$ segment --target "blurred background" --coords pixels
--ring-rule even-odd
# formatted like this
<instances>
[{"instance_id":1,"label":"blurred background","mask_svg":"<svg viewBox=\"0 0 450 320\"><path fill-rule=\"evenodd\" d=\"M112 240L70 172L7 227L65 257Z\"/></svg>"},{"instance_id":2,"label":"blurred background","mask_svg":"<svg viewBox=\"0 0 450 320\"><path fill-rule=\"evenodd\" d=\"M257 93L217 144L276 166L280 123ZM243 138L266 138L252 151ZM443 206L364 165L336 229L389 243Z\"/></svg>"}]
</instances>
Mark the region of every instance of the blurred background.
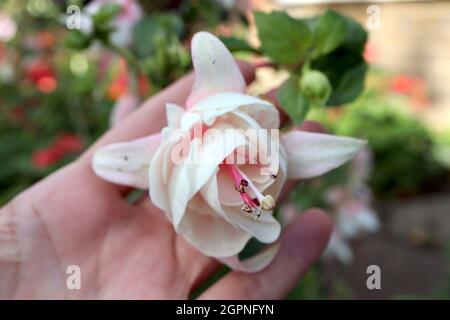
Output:
<instances>
[{"instance_id":1,"label":"blurred background","mask_svg":"<svg viewBox=\"0 0 450 320\"><path fill-rule=\"evenodd\" d=\"M252 11L284 10L294 17L312 16L331 8L358 21L369 33L363 57L369 66L363 93L349 105L312 110L306 118L321 122L329 132L368 139L370 145L349 165L324 177L302 184L277 214L284 225L304 209L315 205L326 208L335 221L334 232L324 256L288 296L293 299L364 299L450 298L450 80L450 3L446 1L260 0L195 0L191 1L177 0L98 0L94 1L0 0L0 163L0 205L4 204L21 191L74 159L103 133L138 107L140 103L190 70L189 41L197 30L207 30L224 37L236 36L258 46ZM279 86L287 77L285 72L269 66L258 69L257 80L248 90L260 95ZM381 267L381 290L368 290L366 268L373 264ZM260 59L243 48L244 44L236 40L225 42L238 58L256 62Z\"/></svg>"}]
</instances>

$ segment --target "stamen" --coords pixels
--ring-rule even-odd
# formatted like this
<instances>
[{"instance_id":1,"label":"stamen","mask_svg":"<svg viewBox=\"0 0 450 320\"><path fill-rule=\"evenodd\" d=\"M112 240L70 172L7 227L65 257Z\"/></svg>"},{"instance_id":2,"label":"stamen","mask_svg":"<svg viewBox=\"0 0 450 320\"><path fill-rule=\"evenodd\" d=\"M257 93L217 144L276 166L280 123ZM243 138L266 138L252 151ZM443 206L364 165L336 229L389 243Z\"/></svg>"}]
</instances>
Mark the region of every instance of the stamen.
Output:
<instances>
[{"instance_id":1,"label":"stamen","mask_svg":"<svg viewBox=\"0 0 450 320\"><path fill-rule=\"evenodd\" d=\"M252 215L256 218L260 216L262 211L270 211L274 209L275 205L275 201L271 195L263 195L257 188L253 183L247 176L247 175L237 168L237 166L230 164L221 164L221 168L227 170L232 177L234 182L236 191L238 191L243 202L242 210L247 213ZM246 188L250 188L250 189L256 197L254 200L246 191Z\"/></svg>"},{"instance_id":2,"label":"stamen","mask_svg":"<svg viewBox=\"0 0 450 320\"><path fill-rule=\"evenodd\" d=\"M265 197L261 193L247 176L242 171L237 168L234 169L247 181L248 186L253 192L256 196L259 202L261 202L261 200Z\"/></svg>"}]
</instances>

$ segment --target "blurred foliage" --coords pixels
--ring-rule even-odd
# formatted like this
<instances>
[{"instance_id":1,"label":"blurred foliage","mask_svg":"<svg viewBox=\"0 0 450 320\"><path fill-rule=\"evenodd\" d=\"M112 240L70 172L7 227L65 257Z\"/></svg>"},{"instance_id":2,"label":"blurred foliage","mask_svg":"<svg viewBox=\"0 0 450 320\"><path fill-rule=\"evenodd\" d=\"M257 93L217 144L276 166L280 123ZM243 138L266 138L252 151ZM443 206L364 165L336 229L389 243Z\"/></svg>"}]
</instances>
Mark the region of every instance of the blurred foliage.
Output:
<instances>
[{"instance_id":1,"label":"blurred foliage","mask_svg":"<svg viewBox=\"0 0 450 320\"><path fill-rule=\"evenodd\" d=\"M438 134L429 130L412 112L409 101L378 88L369 88L355 102L342 109L319 110L309 114L308 119L318 121L324 124L330 132L340 135L352 136L367 139L374 156L372 173L369 180L370 185L376 195L380 198L387 198L404 197L442 189L448 181L448 167L446 163L449 158L450 139L446 132ZM321 180L338 181L346 176L340 173L343 169L338 169L328 175ZM326 185L321 188L326 190Z\"/></svg>"},{"instance_id":2,"label":"blurred foliage","mask_svg":"<svg viewBox=\"0 0 450 320\"><path fill-rule=\"evenodd\" d=\"M441 132L438 132L434 133L434 138L435 144L433 149L433 153L436 158L441 164L450 169L450 130L448 129Z\"/></svg>"},{"instance_id":3,"label":"blurred foliage","mask_svg":"<svg viewBox=\"0 0 450 320\"><path fill-rule=\"evenodd\" d=\"M18 31L14 38L7 42L0 42L0 134L0 158L3 164L0 168L0 206L22 190L73 160L108 128L110 112L116 100L124 93L131 90L143 99L156 93L188 71L190 67L189 40L193 33L200 29L212 30L229 15L218 3L204 0L192 1L169 1L143 2L146 13L133 28L129 45L119 46L110 42L110 34L116 31L112 23L121 9L116 5L105 6L93 16L93 31L88 34L76 29L68 30L65 25L65 12L68 4L76 4L82 8L86 1L58 1L44 0L14 1L8 0L0 3L0 12L6 12L15 22ZM72 148L63 147L71 142Z\"/></svg>"},{"instance_id":4,"label":"blurred foliage","mask_svg":"<svg viewBox=\"0 0 450 320\"><path fill-rule=\"evenodd\" d=\"M367 34L360 24L351 18L332 10L327 10L322 15L299 19L293 18L280 11L268 13L256 12L255 17L256 24L261 44L261 51L272 59L274 63L288 70L291 75L280 88L277 94L281 106L295 123L299 124L303 121L310 109L325 106L336 106L351 102L363 91L367 66L362 55L367 38Z\"/></svg>"},{"instance_id":5,"label":"blurred foliage","mask_svg":"<svg viewBox=\"0 0 450 320\"><path fill-rule=\"evenodd\" d=\"M324 295L322 286L321 275L320 271L318 266L315 266L308 271L303 277L301 281L297 284L287 297L287 299L292 300L322 299Z\"/></svg>"},{"instance_id":6,"label":"blurred foliage","mask_svg":"<svg viewBox=\"0 0 450 320\"><path fill-rule=\"evenodd\" d=\"M333 121L332 129L336 134L361 137L367 139L374 154L374 167L370 182L373 189L376 194L389 197L396 196L404 196L433 189L447 176L447 170L437 160L433 154L434 141L432 135L428 129L408 111L407 107L402 100L394 99L384 96L375 90L368 90L364 95Z\"/></svg>"}]
</instances>

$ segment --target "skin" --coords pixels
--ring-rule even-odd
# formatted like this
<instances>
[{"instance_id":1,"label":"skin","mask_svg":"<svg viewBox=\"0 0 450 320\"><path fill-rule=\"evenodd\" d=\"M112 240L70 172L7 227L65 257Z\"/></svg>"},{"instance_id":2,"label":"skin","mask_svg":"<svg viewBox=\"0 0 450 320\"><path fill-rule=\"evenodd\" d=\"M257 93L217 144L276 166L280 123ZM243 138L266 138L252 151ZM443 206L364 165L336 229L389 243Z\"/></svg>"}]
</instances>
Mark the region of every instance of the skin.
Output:
<instances>
[{"instance_id":1,"label":"skin","mask_svg":"<svg viewBox=\"0 0 450 320\"><path fill-rule=\"evenodd\" d=\"M165 102L171 102L183 105L193 84L193 75L189 74L146 102L143 106L109 131L78 159L20 194L0 210L0 299L184 299L220 266L216 260L204 256L177 234L162 212L154 207L146 194L134 204L127 203L124 198L130 189L109 183L97 177L90 168L93 151L109 143L127 141L160 131L165 124ZM317 209L313 209L301 215L283 231L280 251L270 266L259 273L249 274L230 272L202 294L199 299L277 299L285 296L320 255L327 244L332 224L326 214ZM81 290L68 290L66 286L66 268L70 265L78 265L81 269ZM254 79L254 67L240 62L240 67L248 83ZM318 131L314 124L306 123L303 130ZM284 198L294 184L288 184L283 193Z\"/></svg>"}]
</instances>

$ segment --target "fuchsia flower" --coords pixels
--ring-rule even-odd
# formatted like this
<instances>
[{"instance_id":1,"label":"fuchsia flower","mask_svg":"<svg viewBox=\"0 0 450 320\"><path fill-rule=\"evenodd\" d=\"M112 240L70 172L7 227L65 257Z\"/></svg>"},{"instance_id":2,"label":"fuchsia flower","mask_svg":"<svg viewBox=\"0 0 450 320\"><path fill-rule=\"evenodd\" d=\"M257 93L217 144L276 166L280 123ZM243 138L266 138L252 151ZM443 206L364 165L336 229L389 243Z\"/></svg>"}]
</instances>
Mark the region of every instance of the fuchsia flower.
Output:
<instances>
[{"instance_id":1,"label":"fuchsia flower","mask_svg":"<svg viewBox=\"0 0 450 320\"><path fill-rule=\"evenodd\" d=\"M246 83L232 55L216 37L206 32L198 32L192 40L192 56L196 78L194 86L184 108L173 104L166 104L168 125L160 133L129 142L113 144L99 149L95 154L92 161L93 170L98 176L115 183L149 190L151 201L164 212L178 233L204 254L221 260L235 269L250 272L262 270L276 254L278 246L274 244L258 255L242 262L237 256L253 236L262 243L276 243L282 228L272 214L276 200L287 179L304 179L320 175L341 165L355 156L366 142L353 138L297 131L280 134L280 140L276 139L280 123L278 110L268 102L245 94ZM243 130L253 130L257 138L268 142L271 149L270 157L264 157L268 150L243 134ZM241 157L242 162L228 161L235 157Z\"/></svg>"}]
</instances>

